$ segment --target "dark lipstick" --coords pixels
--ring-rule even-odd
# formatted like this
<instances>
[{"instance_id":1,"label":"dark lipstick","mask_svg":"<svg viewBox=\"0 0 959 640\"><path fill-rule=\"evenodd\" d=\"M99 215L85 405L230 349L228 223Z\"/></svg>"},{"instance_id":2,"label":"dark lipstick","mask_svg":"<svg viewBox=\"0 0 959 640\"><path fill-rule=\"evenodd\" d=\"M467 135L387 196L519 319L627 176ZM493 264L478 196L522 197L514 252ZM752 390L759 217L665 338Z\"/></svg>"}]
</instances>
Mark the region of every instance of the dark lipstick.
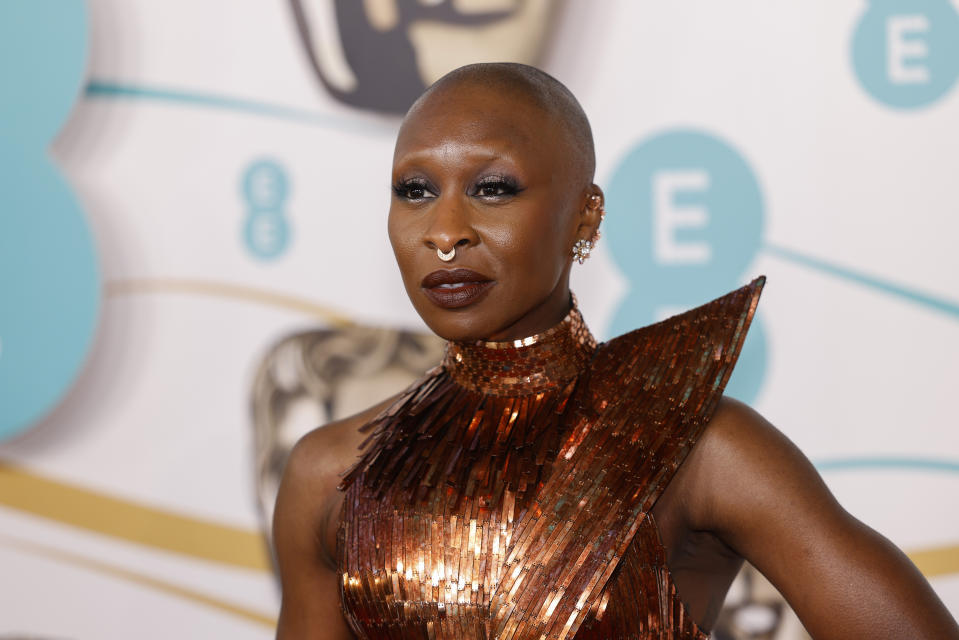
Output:
<instances>
[{"instance_id":1,"label":"dark lipstick","mask_svg":"<svg viewBox=\"0 0 959 640\"><path fill-rule=\"evenodd\" d=\"M423 280L421 285L426 296L435 304L443 308L452 309L467 306L475 301L495 285L495 281L480 273L463 268L448 270L438 270L430 273Z\"/></svg>"}]
</instances>

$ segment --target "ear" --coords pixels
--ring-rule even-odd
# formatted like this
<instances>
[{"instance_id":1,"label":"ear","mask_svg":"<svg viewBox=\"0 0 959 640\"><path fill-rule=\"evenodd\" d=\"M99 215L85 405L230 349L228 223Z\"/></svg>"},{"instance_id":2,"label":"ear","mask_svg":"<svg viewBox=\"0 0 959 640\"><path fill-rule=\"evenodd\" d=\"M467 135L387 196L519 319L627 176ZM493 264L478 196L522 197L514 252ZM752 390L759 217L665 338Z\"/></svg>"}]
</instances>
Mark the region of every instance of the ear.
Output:
<instances>
[{"instance_id":1,"label":"ear","mask_svg":"<svg viewBox=\"0 0 959 640\"><path fill-rule=\"evenodd\" d=\"M580 222L576 237L588 240L595 244L600 235L599 228L605 213L604 205L605 201L604 195L602 190L597 184L592 184L585 190L584 197L584 203L581 211Z\"/></svg>"}]
</instances>

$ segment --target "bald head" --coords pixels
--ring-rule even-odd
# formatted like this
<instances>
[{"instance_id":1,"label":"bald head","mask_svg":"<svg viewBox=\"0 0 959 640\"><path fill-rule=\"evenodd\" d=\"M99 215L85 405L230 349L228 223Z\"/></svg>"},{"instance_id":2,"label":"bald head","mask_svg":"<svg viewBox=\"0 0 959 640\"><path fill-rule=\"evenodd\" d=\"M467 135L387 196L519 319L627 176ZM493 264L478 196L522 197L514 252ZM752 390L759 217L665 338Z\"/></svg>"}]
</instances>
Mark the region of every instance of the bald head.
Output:
<instances>
[{"instance_id":1,"label":"bald head","mask_svg":"<svg viewBox=\"0 0 959 640\"><path fill-rule=\"evenodd\" d=\"M595 153L591 129L585 113L576 98L561 82L537 68L519 63L501 62L471 64L453 70L435 82L413 104L407 114L407 119L416 114L428 102L464 87L476 87L490 89L490 96L500 96L523 100L541 110L557 124L559 134L565 136L570 155L576 159L586 183L592 183L595 169Z\"/></svg>"}]
</instances>

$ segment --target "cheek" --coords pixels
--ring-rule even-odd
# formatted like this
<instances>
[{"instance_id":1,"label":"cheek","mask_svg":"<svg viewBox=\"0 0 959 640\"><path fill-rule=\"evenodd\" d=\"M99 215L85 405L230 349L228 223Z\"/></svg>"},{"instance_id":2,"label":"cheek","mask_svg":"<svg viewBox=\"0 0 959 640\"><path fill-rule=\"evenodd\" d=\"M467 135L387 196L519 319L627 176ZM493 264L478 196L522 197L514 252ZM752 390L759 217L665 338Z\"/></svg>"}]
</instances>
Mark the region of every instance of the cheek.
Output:
<instances>
[{"instance_id":1,"label":"cheek","mask_svg":"<svg viewBox=\"0 0 959 640\"><path fill-rule=\"evenodd\" d=\"M525 262L530 273L536 273L540 294L545 290L553 290L567 265L569 249L569 230L552 210L534 229L528 241L523 248L527 256Z\"/></svg>"},{"instance_id":2,"label":"cheek","mask_svg":"<svg viewBox=\"0 0 959 640\"><path fill-rule=\"evenodd\" d=\"M408 221L404 220L403 216L390 212L387 226L389 239L398 265L405 280L412 265L412 261L418 245L418 240Z\"/></svg>"},{"instance_id":3,"label":"cheek","mask_svg":"<svg viewBox=\"0 0 959 640\"><path fill-rule=\"evenodd\" d=\"M546 280L545 285L553 286L565 267L565 253L558 229L551 229L542 232L526 249L529 255L528 260L530 264L529 268L539 274L540 278Z\"/></svg>"},{"instance_id":4,"label":"cheek","mask_svg":"<svg viewBox=\"0 0 959 640\"><path fill-rule=\"evenodd\" d=\"M521 295L541 293L554 287L565 266L566 258L566 230L559 225L553 217L545 216L531 216L529 224L497 233L490 243L496 245L504 263L522 291L516 291Z\"/></svg>"}]
</instances>

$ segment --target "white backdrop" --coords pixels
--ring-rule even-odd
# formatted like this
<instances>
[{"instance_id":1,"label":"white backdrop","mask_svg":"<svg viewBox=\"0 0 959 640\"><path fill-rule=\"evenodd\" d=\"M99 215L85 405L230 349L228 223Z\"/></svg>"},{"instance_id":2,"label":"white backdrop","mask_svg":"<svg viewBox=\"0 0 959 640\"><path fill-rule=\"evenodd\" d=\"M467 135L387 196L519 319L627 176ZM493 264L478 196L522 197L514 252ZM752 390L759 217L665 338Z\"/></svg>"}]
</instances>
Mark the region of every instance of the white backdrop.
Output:
<instances>
[{"instance_id":1,"label":"white backdrop","mask_svg":"<svg viewBox=\"0 0 959 640\"><path fill-rule=\"evenodd\" d=\"M400 283L385 233L392 142L400 119L335 98L318 80L289 2L89 0L85 52L85 72L73 110L48 149L72 188L93 237L102 293L85 362L66 391L33 408L37 417L0 429L0 632L63 638L270 637L279 602L257 512L249 406L252 377L268 348L293 331L355 323L422 329ZM713 298L763 272L769 277L756 327L730 392L750 402L804 449L846 508L909 552L955 615L959 613L959 460L955 395L959 382L959 200L954 173L959 163L959 72L957 4L945 0L806 2L758 0L642 2L602 0L541 5L524 28L543 35L537 62L577 94L593 124L598 156L597 182L608 191L606 231L593 259L575 270L573 286L590 327L602 338ZM412 37L428 79L432 43L472 60L461 31ZM24 310L5 304L0 315L0 374L14 376L3 357L21 334L4 335L3 320ZM331 5L317 0L299 3L326 31L335 34ZM390 1L362 4L388 30ZM23 211L0 212L16 229ZM509 56L528 60L536 51L510 51ZM475 1L452 3L469 14Z\"/></svg>"}]
</instances>

